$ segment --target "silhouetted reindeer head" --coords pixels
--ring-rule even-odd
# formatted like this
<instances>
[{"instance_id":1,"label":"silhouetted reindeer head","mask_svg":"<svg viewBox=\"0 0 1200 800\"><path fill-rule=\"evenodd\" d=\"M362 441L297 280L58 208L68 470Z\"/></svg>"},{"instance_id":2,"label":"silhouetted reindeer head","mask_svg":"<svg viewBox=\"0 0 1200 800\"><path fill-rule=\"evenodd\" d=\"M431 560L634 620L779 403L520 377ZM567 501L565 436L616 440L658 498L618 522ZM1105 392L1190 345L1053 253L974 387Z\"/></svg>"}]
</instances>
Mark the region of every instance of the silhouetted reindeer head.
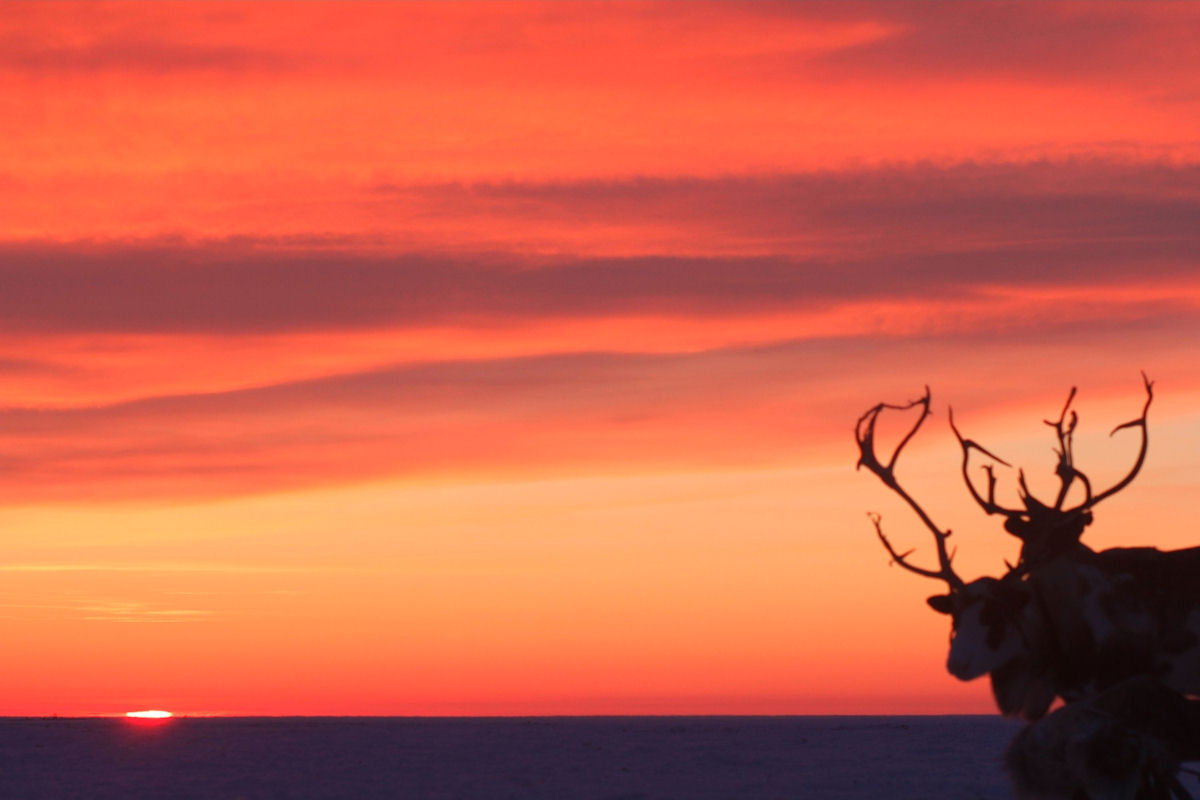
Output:
<instances>
[{"instance_id":1,"label":"silhouetted reindeer head","mask_svg":"<svg viewBox=\"0 0 1200 800\"><path fill-rule=\"evenodd\" d=\"M1023 542L1019 564L1047 560L1077 545L1084 530L1093 520L1091 509L1101 501L1117 493L1131 483L1143 465L1148 444L1147 415L1153 396L1153 383L1142 373L1147 396L1141 417L1115 427L1109 436L1129 427L1141 430L1141 444L1135 463L1125 477L1099 494L1094 494L1090 480L1074 464L1073 439L1079 416L1071 408L1077 389L1072 387L1058 419L1043 422L1054 429L1058 444L1054 451L1058 457L1055 473L1061 484L1052 506L1040 501L1028 488L1023 470L1018 470L1018 490L1024 509L1005 508L996 502L994 464L984 465L988 485L986 498L980 494L969 476L970 453L975 450L1004 466L1010 465L974 441L963 437L954 424L952 411L949 412L950 425L962 449L962 475L971 495L987 514L999 514L1005 517L1004 529ZM1068 495L1076 481L1084 488L1084 500L1075 506L1063 508ZM872 429L881 407L877 406L860 418L859 425ZM929 393L927 388L924 400L927 414ZM859 435L860 448L864 441Z\"/></svg>"},{"instance_id":2,"label":"silhouetted reindeer head","mask_svg":"<svg viewBox=\"0 0 1200 800\"><path fill-rule=\"evenodd\" d=\"M997 703L1005 714L1036 718L1043 715L1051 702L1075 677L1063 678L1061 620L1047 616L1047 592L1061 592L1070 602L1056 600L1048 605L1067 605L1066 614L1080 616L1083 593L1095 594L1112 587L1101 567L1078 568L1056 563L1056 557L1069 552L1092 553L1078 541L1092 517L1091 508L1130 484L1143 464L1147 446L1146 417L1152 397L1152 383L1142 375L1148 397L1140 417L1113 430L1139 427L1143 438L1135 464L1125 477L1101 493L1094 493L1088 477L1074 465L1073 438L1078 416L1069 408L1076 392L1073 388L1058 420L1046 422L1056 431L1058 463L1055 472L1062 484L1052 506L1037 499L1028 489L1023 471L1018 473L1018 490L1025 509L1008 509L996 503L994 463L1008 464L972 440L963 438L951 419L951 426L962 450L962 474L971 495L986 513L1005 515L1005 529L1022 540L1021 559L1000 578L983 577L968 583L955 573L947 543L952 531L940 529L895 478L896 460L930 414L931 395L927 386L923 396L904 405L880 403L861 415L855 428L860 455L858 467L866 466L909 505L933 536L938 560L937 568L921 567L909 561L912 549L900 554L883 532L880 515L870 514L879 539L895 563L913 573L946 582L949 593L931 596L927 602L936 611L951 615L953 623L947 669L963 681L990 674ZM875 451L876 422L884 410L907 411L919 408L919 416L884 464ZM970 479L969 466L973 450L993 460L983 467L987 477L986 494L981 493ZM1084 499L1076 506L1064 508L1068 493L1077 481L1084 489ZM1065 627L1077 629L1087 624L1073 619ZM1031 570L1044 565L1035 581L1029 579ZM1091 630L1084 630L1080 635L1095 645ZM1061 583L1077 583L1078 588L1056 588ZM1090 684L1094 676L1080 678Z\"/></svg>"}]
</instances>

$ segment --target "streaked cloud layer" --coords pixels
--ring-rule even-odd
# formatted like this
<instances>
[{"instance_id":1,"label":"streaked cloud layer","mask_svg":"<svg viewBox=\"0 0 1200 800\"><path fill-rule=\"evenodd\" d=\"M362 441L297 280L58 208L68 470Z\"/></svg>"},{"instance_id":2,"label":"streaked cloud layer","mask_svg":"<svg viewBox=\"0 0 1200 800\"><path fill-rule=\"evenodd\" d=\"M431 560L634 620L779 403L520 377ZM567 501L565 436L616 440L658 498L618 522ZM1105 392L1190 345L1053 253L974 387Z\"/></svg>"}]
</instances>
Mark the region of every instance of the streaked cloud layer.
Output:
<instances>
[{"instance_id":1,"label":"streaked cloud layer","mask_svg":"<svg viewBox=\"0 0 1200 800\"><path fill-rule=\"evenodd\" d=\"M1173 476L1200 473L1183 443L1197 441L1200 225L1200 11L1184 3L205 4L10 4L0 24L0 117L8 120L0 163L0 498L18 577L0 606L63 609L63 631L118 619L133 650L154 609L200 609L208 664L228 657L262 619L310 619L311 641L337 642L344 656L330 663L299 639L264 641L223 700L199 679L154 684L194 708L303 713L657 710L954 710L987 708L984 693L940 675L941 621L923 616L918 587L888 573L860 514L887 501L882 488L853 473L849 429L862 408L932 386L985 433L1024 448L1070 385L1079 384L1099 431L1137 405L1139 368L1160 381L1152 435L1167 440L1146 496L1170 504ZM937 431L914 457L930 500L964 513ZM37 660L62 649L36 647L14 610L11 635L30 644L29 673L0 711L40 714ZM865 692L846 670L900 650L894 689ZM955 527L981 530L967 561L987 570L1007 547L968 508ZM313 680L269 696L255 693L282 657L311 666ZM229 595L209 570L166 569L123 585L124 564L228 564ZM339 511L347 493L380 513L346 528ZM1096 444L1097 472L1120 472L1122 442ZM730 605L704 626L686 617L714 591ZM300 528L312 558L279 573ZM422 656L367 652L393 634ZM193 604L170 596L165 581L215 594ZM484 652L504 668L491 677L468 666ZM637 538L608 544L608 516ZM99 680L108 694L124 692L116 666ZM808 619L833 592L845 610ZM322 674L372 690L339 693ZM409 667L412 693L386 681ZM212 551L213 531L227 532L230 552ZM514 614L499 623L486 597ZM67 610L111 609L85 621ZM562 678L540 690L550 663ZM618 619L644 617L626 636ZM85 509L84 533L67 525Z\"/></svg>"}]
</instances>

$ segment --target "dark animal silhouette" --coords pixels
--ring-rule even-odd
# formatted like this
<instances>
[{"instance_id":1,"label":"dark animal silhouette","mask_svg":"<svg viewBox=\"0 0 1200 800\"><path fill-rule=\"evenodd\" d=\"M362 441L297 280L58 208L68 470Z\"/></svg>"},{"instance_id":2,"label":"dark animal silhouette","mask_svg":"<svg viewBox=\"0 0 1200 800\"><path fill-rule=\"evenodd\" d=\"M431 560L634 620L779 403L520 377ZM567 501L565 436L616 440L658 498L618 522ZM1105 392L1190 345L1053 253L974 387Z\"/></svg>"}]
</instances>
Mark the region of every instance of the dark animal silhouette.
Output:
<instances>
[{"instance_id":1,"label":"dark animal silhouette","mask_svg":"<svg viewBox=\"0 0 1200 800\"><path fill-rule=\"evenodd\" d=\"M1176 777L1182 762L1200 757L1196 744L1200 739L1200 701L1188 699L1149 677L1138 677L1124 681L1087 700L1069 704L1026 727L1013 739L1004 759L1017 800L1190 800L1190 795Z\"/></svg>"},{"instance_id":2,"label":"dark animal silhouette","mask_svg":"<svg viewBox=\"0 0 1200 800\"><path fill-rule=\"evenodd\" d=\"M1143 376L1147 398L1141 417L1114 429L1140 428L1143 440L1135 462L1125 478L1096 494L1087 476L1075 466L1072 446L1077 417L1070 409L1074 388L1057 421L1046 421L1056 432L1060 489L1053 504L1041 502L1029 491L1022 471L1017 480L1024 509L1007 509L996 502L994 464L986 464L987 490L982 494L971 481L967 467L975 450L1000 463L1006 463L952 427L963 451L962 474L972 496L987 513L1006 516L1005 529L1022 539L1021 558L1000 578L984 577L968 583L955 574L947 544L951 531L941 529L899 483L894 473L898 458L930 412L930 392L905 405L879 404L866 412L855 427L861 466L866 466L909 505L933 535L938 558L937 569L919 567L907 560L911 552L898 553L884 534L878 514L871 517L880 540L896 564L916 574L945 581L950 591L927 599L932 608L953 618L948 670L963 681L989 674L997 706L1006 715L1038 720L1057 696L1069 701L1087 698L1133 676L1152 675L1177 692L1200 694L1200 580L1200 547L1166 553L1153 548L1117 548L1096 553L1079 541L1096 504L1131 484L1144 462L1148 442L1146 418L1153 395L1152 383ZM880 414L885 410L920 410L919 417L884 464L875 453L875 425ZM1063 507L1069 491L1077 481L1083 488L1084 500L1074 507Z\"/></svg>"},{"instance_id":3,"label":"dark animal silhouette","mask_svg":"<svg viewBox=\"0 0 1200 800\"><path fill-rule=\"evenodd\" d=\"M1192 800L1176 776L1183 760L1200 759L1200 701L1187 697L1200 693L1200 547L1164 552L1148 546L1094 551L1080 541L1096 504L1131 484L1144 463L1148 443L1147 414L1153 398L1153 384L1143 375L1147 398L1140 417L1114 429L1140 428L1141 444L1135 463L1124 478L1098 494L1074 462L1073 436L1079 418L1070 408L1076 389L1072 389L1057 421L1045 421L1056 433L1060 489L1052 505L1034 498L1021 471L1016 482L1024 509L1005 508L995 501L995 464L1008 464L958 431L951 413L950 424L962 450L962 475L971 495L986 513L1005 516L1004 528L1022 541L1019 559L1001 578L985 577L966 583L954 572L947 546L950 530L941 530L896 480L895 466L900 454L930 413L930 393L906 405L878 404L859 418L856 431L860 462L903 498L934 536L939 567L923 569L907 560L912 551L898 553L883 532L879 515L871 515L879 539L896 564L914 573L946 582L949 592L927 598L932 608L953 618L947 670L964 681L988 674L1000 712L1032 721L1011 744L1005 760L1018 800ZM920 407L920 415L884 465L875 454L875 423L885 409L903 411ZM987 456L985 494L970 479L969 464L974 451ZM1072 507L1063 507L1074 485L1082 486L1083 501ZM1056 697L1067 704L1046 715Z\"/></svg>"},{"instance_id":4,"label":"dark animal silhouette","mask_svg":"<svg viewBox=\"0 0 1200 800\"><path fill-rule=\"evenodd\" d=\"M983 578L954 593L933 598L933 604L953 615L954 630L947 667L953 675L966 681L988 673L998 707L1005 715L1038 719L1057 696L1069 702L1094 695L1130 677L1147 675L1184 694L1200 694L1200 580L1200 548L1164 552L1153 548L1117 548L1096 552L1081 546L1071 552L1023 569L1014 569L1000 579Z\"/></svg>"}]
</instances>

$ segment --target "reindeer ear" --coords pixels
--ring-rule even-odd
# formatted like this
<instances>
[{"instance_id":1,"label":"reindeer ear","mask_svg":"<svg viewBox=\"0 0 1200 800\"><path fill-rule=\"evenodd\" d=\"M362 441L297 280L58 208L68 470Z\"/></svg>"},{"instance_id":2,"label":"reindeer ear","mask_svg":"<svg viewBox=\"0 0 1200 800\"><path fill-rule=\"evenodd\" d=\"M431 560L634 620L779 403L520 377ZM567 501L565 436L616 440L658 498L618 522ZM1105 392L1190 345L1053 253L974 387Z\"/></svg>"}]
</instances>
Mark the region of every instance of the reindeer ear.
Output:
<instances>
[{"instance_id":1,"label":"reindeer ear","mask_svg":"<svg viewBox=\"0 0 1200 800\"><path fill-rule=\"evenodd\" d=\"M1018 517L1010 517L1005 521L1003 526L1006 531L1024 541L1028 532L1030 524Z\"/></svg>"},{"instance_id":2,"label":"reindeer ear","mask_svg":"<svg viewBox=\"0 0 1200 800\"><path fill-rule=\"evenodd\" d=\"M947 594L943 595L935 595L927 598L927 603L931 608L939 613L946 614L953 614L953 608L952 595Z\"/></svg>"}]
</instances>

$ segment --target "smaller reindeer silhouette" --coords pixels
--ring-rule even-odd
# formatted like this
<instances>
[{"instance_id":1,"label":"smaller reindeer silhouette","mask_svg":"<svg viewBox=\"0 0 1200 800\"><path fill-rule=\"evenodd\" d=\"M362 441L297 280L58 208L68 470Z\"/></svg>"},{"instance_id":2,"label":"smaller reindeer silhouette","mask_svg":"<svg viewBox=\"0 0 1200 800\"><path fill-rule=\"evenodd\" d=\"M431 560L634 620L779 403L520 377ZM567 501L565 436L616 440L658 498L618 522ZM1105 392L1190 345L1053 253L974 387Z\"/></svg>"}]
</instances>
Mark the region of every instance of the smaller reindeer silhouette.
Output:
<instances>
[{"instance_id":1,"label":"smaller reindeer silhouette","mask_svg":"<svg viewBox=\"0 0 1200 800\"><path fill-rule=\"evenodd\" d=\"M1005 517L1004 529L1022 541L1019 564L1044 561L1076 548L1084 530L1093 520L1091 509L1101 501L1119 492L1132 482L1144 464L1148 442L1147 416L1153 397L1153 383L1142 373L1147 398L1140 417L1114 428L1110 436L1124 429L1137 428L1141 430L1141 444L1135 463L1123 479L1098 494L1094 494L1090 480L1074 463L1073 442L1078 416L1071 408L1077 389L1073 386L1057 420L1044 420L1055 432L1058 444L1054 451L1059 459L1054 472L1061 483L1053 506L1039 501L1028 488L1023 469L1018 471L1018 487L1023 509L1005 508L995 501L996 481L993 464L984 465L988 485L986 498L979 493L969 475L970 454L974 449L1003 466L1010 465L974 441L964 438L954 424L953 411L949 411L950 426L962 449L962 476L972 497L988 515L999 514ZM1084 488L1085 499L1075 507L1063 508L1068 495L1076 481ZM868 428L873 428L878 411L867 411ZM925 415L929 414L928 405L929 391L926 386Z\"/></svg>"}]
</instances>

